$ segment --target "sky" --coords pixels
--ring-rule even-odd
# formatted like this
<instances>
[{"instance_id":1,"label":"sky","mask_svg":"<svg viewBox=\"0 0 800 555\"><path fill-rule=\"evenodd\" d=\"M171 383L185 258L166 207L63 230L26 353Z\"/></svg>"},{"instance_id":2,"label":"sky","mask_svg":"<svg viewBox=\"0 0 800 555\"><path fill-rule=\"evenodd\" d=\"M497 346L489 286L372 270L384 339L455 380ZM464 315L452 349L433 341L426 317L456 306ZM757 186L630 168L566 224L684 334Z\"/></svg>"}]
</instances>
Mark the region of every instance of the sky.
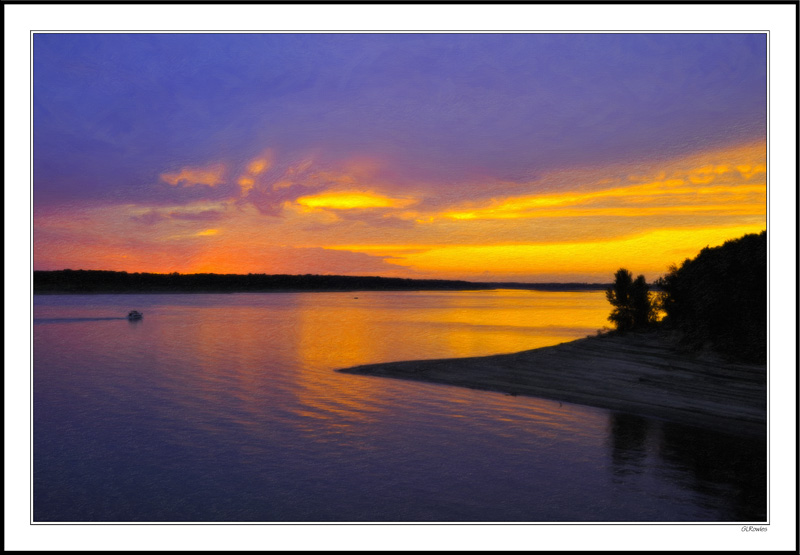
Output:
<instances>
[{"instance_id":1,"label":"sky","mask_svg":"<svg viewBox=\"0 0 800 555\"><path fill-rule=\"evenodd\" d=\"M33 224L34 270L93 269L135 272L308 273L531 282L609 282L620 266L653 280L703 248L766 228L766 120L767 47L765 34L537 34L533 33L425 34L276 33L272 34L33 34Z\"/></svg>"}]
</instances>

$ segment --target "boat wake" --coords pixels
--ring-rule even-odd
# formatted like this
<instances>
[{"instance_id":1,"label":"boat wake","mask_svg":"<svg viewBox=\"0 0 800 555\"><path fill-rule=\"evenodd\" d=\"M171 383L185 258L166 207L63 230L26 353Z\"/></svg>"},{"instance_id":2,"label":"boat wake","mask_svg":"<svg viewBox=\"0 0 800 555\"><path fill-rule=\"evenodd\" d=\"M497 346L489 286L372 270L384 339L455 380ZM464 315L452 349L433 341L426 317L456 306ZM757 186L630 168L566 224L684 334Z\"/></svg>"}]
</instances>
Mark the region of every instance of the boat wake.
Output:
<instances>
[{"instance_id":1,"label":"boat wake","mask_svg":"<svg viewBox=\"0 0 800 555\"><path fill-rule=\"evenodd\" d=\"M83 318L34 318L33 322L34 324L57 323L72 323L94 321L119 320L126 320L129 318L123 317L85 317Z\"/></svg>"}]
</instances>

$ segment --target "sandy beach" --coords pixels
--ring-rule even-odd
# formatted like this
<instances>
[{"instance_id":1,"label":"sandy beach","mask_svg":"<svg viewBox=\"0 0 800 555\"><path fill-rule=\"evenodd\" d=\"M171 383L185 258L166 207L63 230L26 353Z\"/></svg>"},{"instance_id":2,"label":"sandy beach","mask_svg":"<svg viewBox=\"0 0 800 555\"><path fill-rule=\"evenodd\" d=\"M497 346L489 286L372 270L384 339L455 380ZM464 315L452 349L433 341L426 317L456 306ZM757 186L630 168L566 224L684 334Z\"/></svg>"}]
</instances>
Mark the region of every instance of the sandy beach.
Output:
<instances>
[{"instance_id":1,"label":"sandy beach","mask_svg":"<svg viewBox=\"0 0 800 555\"><path fill-rule=\"evenodd\" d=\"M366 365L339 370L346 373L379 377L413 380L543 398L598 407L743 436L766 436L766 366L728 362L711 353L692 353L682 349L668 335L656 333L632 333L624 336L611 334L585 338L553 346L510 354L465 358L411 361Z\"/></svg>"}]
</instances>

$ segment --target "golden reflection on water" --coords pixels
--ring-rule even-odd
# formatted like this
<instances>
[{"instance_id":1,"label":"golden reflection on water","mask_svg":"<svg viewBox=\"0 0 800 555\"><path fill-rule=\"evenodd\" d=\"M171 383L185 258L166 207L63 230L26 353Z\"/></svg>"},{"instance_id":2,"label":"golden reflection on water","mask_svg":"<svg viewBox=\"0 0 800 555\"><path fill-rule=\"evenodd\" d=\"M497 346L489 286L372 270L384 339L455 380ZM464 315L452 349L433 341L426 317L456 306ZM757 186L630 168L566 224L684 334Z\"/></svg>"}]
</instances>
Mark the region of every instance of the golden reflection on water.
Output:
<instances>
[{"instance_id":1,"label":"golden reflection on water","mask_svg":"<svg viewBox=\"0 0 800 555\"><path fill-rule=\"evenodd\" d=\"M609 308L602 292L571 292L493 291L471 293L460 292L428 293L393 293L325 294L324 299L314 295L298 296L294 309L297 364L293 374L296 381L296 390L305 408L304 416L314 420L335 420L338 426L348 426L349 422L369 420L385 403L386 390L393 387L391 380L341 374L332 370L364 364L404 360L480 356L521 351L560 343L592 334L605 324ZM447 395L452 403L463 402L465 390L426 384L418 387L436 387L439 395ZM550 411L550 405L546 402L538 410Z\"/></svg>"},{"instance_id":2,"label":"golden reflection on water","mask_svg":"<svg viewBox=\"0 0 800 555\"><path fill-rule=\"evenodd\" d=\"M299 298L295 307L299 341L297 355L304 366L338 368L362 364L400 360L480 356L525 350L554 344L591 335L607 324L609 307L602 292L490 291L492 292L390 293L333 294L317 305L313 296L307 295Z\"/></svg>"},{"instance_id":3,"label":"golden reflection on water","mask_svg":"<svg viewBox=\"0 0 800 555\"><path fill-rule=\"evenodd\" d=\"M380 513L384 507L423 506L422 519L428 507L444 509L449 521L460 519L463 507L490 507L488 514L517 521L552 518L549 499L579 512L561 512L563 522L604 513L603 499L627 504L621 514L653 520L661 515L710 519L704 508L694 509L710 467L692 471L696 446L710 443L703 434L685 448L684 432L675 428L673 443L657 424L652 430L603 410L540 399L440 385L336 373L334 369L381 361L487 355L522 350L582 337L605 325L608 308L602 293L493 292L160 296L49 297L34 308L34 428L38 508L66 504L57 520L91 519L95 512L68 513L78 507L101 507L97 515L124 521L132 515L174 521L187 504L204 520L237 520L244 514L259 520L321 521L341 515L404 521L404 511ZM761 475L762 467L734 466L719 474ZM133 324L118 316L133 308L144 308L145 320ZM736 499L751 505L757 483ZM586 491L595 491L594 505L582 513ZM655 437L656 452L643 457ZM524 505L525 512L502 512Z\"/></svg>"},{"instance_id":4,"label":"golden reflection on water","mask_svg":"<svg viewBox=\"0 0 800 555\"><path fill-rule=\"evenodd\" d=\"M355 422L364 422L371 419L381 402L383 382L376 380L353 380L332 370L365 363L384 352L386 341L375 335L376 321L380 321L382 314L371 309L356 296L349 294L325 295L324 299L316 298L312 295L299 296L294 307L294 320L297 333L296 354L298 363L293 373L298 397L304 408L298 413L307 419L302 429L313 434L316 421L325 420L327 425L343 429L348 428Z\"/></svg>"}]
</instances>

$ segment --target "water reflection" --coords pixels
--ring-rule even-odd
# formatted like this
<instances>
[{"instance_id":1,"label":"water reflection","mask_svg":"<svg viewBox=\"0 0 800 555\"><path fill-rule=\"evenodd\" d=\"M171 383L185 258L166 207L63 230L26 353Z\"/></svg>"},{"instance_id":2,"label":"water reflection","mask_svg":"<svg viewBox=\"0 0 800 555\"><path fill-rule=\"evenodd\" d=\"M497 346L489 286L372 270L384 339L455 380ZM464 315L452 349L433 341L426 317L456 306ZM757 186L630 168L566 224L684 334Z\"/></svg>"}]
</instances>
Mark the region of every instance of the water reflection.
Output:
<instances>
[{"instance_id":1,"label":"water reflection","mask_svg":"<svg viewBox=\"0 0 800 555\"><path fill-rule=\"evenodd\" d=\"M612 413L609 417L608 434L613 481L619 484L641 484L644 475L658 468L662 478L696 495L698 503L708 511L708 520L757 522L766 520L766 442L759 439L736 437L681 425L651 420L628 414ZM660 459L660 463L654 464L652 459Z\"/></svg>"},{"instance_id":2,"label":"water reflection","mask_svg":"<svg viewBox=\"0 0 800 555\"><path fill-rule=\"evenodd\" d=\"M689 480L684 485L705 496L707 504L712 504L707 500L716 499L715 506L720 498L725 500L725 513L720 520L739 521L765 521L767 490L766 467L767 453L766 440L741 438L673 424L663 424L659 455L673 465L688 471Z\"/></svg>"},{"instance_id":3,"label":"water reflection","mask_svg":"<svg viewBox=\"0 0 800 555\"><path fill-rule=\"evenodd\" d=\"M50 297L36 300L34 338L34 516L37 521L492 521L724 520L764 505L758 463L723 461L721 468L716 458L733 458L733 447L651 421L568 404L453 387L341 374L335 368L381 361L480 355L516 351L584 336L603 324L607 311L602 293L456 292L337 294L199 295ZM146 310L146 320L126 323L103 319L126 313L131 305ZM763 451L749 450L751 457L763 462ZM68 325L57 324L64 319L81 319Z\"/></svg>"},{"instance_id":4,"label":"water reflection","mask_svg":"<svg viewBox=\"0 0 800 555\"><path fill-rule=\"evenodd\" d=\"M103 317L87 318L37 318L33 320L33 324L42 324L65 323L76 323L96 321L121 320L127 320L127 318L119 317Z\"/></svg>"},{"instance_id":5,"label":"water reflection","mask_svg":"<svg viewBox=\"0 0 800 555\"><path fill-rule=\"evenodd\" d=\"M648 441L650 433L651 424L649 420L633 415L621 413L612 413L610 417L609 434L609 440L611 444L612 475L618 480L628 474L640 474L644 468L644 463L648 453Z\"/></svg>"},{"instance_id":6,"label":"water reflection","mask_svg":"<svg viewBox=\"0 0 800 555\"><path fill-rule=\"evenodd\" d=\"M318 435L321 419L328 425L346 428L356 421L370 420L383 404L385 380L341 375L330 370L368 363L415 359L475 356L524 350L583 336L597 329L606 316L605 302L600 294L497 291L489 294L481 293L448 292L360 293L357 300L348 294L299 295L292 299L296 363L292 365L297 386L294 392L305 409L306 425L303 432Z\"/></svg>"}]
</instances>

